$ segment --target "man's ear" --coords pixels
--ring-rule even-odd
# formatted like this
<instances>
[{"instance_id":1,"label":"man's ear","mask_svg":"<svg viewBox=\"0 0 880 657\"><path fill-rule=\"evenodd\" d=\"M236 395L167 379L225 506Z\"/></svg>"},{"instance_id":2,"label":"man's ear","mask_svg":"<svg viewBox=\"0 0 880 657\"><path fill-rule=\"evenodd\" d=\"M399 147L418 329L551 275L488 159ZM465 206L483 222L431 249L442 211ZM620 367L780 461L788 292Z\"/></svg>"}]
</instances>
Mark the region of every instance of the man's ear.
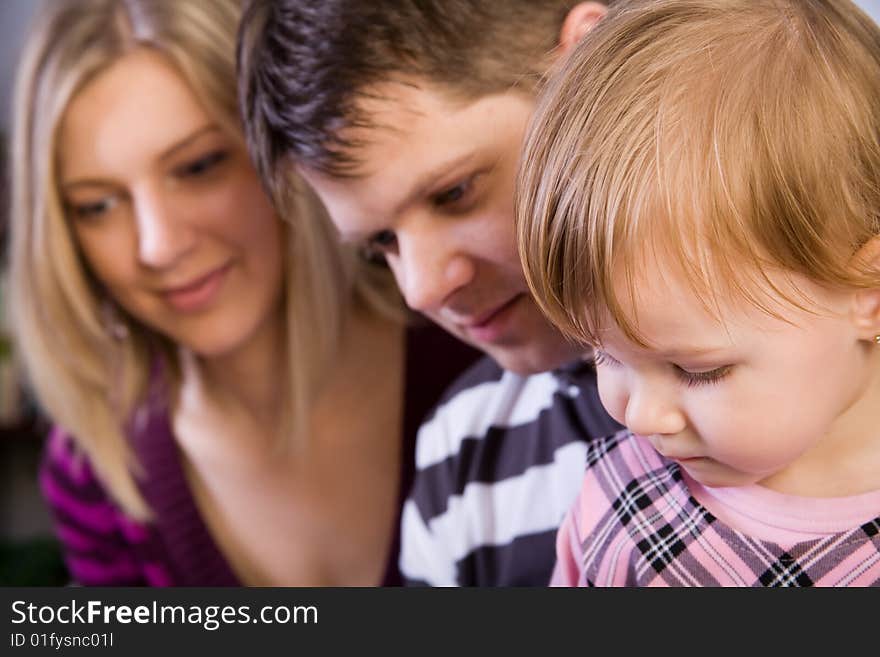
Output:
<instances>
[{"instance_id":1,"label":"man's ear","mask_svg":"<svg viewBox=\"0 0 880 657\"><path fill-rule=\"evenodd\" d=\"M876 286L856 291L853 295L852 314L853 321L858 330L859 338L874 342L880 333L880 236L876 236L859 249L855 257L859 260L861 267L867 267L874 271L878 272L878 282Z\"/></svg>"},{"instance_id":2,"label":"man's ear","mask_svg":"<svg viewBox=\"0 0 880 657\"><path fill-rule=\"evenodd\" d=\"M567 54L608 12L608 7L600 2L591 1L589 2L580 2L569 11L560 30L559 45L559 52L563 55Z\"/></svg>"}]
</instances>

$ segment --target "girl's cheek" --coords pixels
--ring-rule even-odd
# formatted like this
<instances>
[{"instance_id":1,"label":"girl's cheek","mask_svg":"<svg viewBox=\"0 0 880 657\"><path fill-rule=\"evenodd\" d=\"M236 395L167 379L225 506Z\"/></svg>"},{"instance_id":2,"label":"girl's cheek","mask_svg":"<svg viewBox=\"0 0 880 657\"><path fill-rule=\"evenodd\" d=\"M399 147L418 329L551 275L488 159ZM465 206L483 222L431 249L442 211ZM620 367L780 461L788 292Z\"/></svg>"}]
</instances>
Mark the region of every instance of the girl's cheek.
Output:
<instances>
[{"instance_id":1,"label":"girl's cheek","mask_svg":"<svg viewBox=\"0 0 880 657\"><path fill-rule=\"evenodd\" d=\"M628 395L624 381L624 377L619 373L610 370L607 366L597 367L598 390L601 402L610 415L621 424L625 424L624 419L625 418Z\"/></svg>"}]
</instances>

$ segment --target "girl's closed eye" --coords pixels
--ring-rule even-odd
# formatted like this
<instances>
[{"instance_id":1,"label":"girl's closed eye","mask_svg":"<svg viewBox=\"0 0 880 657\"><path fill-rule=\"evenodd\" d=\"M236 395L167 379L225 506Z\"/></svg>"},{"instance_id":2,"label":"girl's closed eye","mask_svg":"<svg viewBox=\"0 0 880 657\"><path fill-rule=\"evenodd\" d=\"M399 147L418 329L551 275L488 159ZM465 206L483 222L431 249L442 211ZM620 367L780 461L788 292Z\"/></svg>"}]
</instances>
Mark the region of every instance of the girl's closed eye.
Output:
<instances>
[{"instance_id":1,"label":"girl's closed eye","mask_svg":"<svg viewBox=\"0 0 880 657\"><path fill-rule=\"evenodd\" d=\"M733 369L733 365L726 365L709 370L703 371L690 371L674 364L674 367L678 377L690 387L713 384L718 383L729 375Z\"/></svg>"},{"instance_id":2,"label":"girl's closed eye","mask_svg":"<svg viewBox=\"0 0 880 657\"><path fill-rule=\"evenodd\" d=\"M677 377L683 382L690 387L713 384L721 381L731 373L733 369L733 365L724 365L710 370L696 371L689 370L679 365L671 364ZM606 366L616 367L622 364L605 352L597 348L594 351L594 362L597 367Z\"/></svg>"}]
</instances>

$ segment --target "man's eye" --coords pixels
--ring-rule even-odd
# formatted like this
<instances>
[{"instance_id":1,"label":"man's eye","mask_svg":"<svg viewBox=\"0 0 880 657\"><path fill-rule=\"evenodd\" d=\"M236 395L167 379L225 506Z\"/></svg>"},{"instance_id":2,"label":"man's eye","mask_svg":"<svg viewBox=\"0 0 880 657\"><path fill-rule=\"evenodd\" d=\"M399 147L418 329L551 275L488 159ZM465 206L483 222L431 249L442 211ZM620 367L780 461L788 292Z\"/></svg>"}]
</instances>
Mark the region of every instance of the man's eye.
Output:
<instances>
[{"instance_id":1,"label":"man's eye","mask_svg":"<svg viewBox=\"0 0 880 657\"><path fill-rule=\"evenodd\" d=\"M472 186L472 181L468 180L458 184L455 186L441 192L433 197L433 203L437 206L444 206L453 204L462 200L468 193Z\"/></svg>"},{"instance_id":2,"label":"man's eye","mask_svg":"<svg viewBox=\"0 0 880 657\"><path fill-rule=\"evenodd\" d=\"M229 153L224 150L219 150L211 153L194 161L181 166L175 169L174 173L180 177L197 177L208 172L227 159Z\"/></svg>"},{"instance_id":3,"label":"man's eye","mask_svg":"<svg viewBox=\"0 0 880 657\"><path fill-rule=\"evenodd\" d=\"M376 233L367 240L362 249L362 255L370 262L382 264L386 262L386 256L393 251L396 244L396 236L391 230L384 230Z\"/></svg>"},{"instance_id":4,"label":"man's eye","mask_svg":"<svg viewBox=\"0 0 880 657\"><path fill-rule=\"evenodd\" d=\"M384 248L392 246L396 241L396 236L391 230L384 230L376 233L369 238L368 243L370 246Z\"/></svg>"}]
</instances>

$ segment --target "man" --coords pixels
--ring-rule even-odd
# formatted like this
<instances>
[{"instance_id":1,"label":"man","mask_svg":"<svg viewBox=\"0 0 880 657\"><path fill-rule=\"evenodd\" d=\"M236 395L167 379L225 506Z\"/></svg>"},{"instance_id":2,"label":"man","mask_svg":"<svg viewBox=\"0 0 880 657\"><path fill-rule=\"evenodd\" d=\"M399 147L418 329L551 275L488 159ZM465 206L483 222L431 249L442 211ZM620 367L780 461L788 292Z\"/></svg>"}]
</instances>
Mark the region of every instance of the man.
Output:
<instances>
[{"instance_id":1,"label":"man","mask_svg":"<svg viewBox=\"0 0 880 657\"><path fill-rule=\"evenodd\" d=\"M322 199L343 238L388 261L408 305L490 355L455 384L419 433L416 455L417 476L403 515L401 568L410 582L435 585L544 585L553 567L555 530L574 497L584 466L585 442L618 429L599 404L593 367L583 359L583 349L566 341L538 310L525 284L514 238L514 182L520 148L541 76L607 12L603 3L562 0L428 0L418 1L306 0L254 1L248 9L240 33L239 53L241 102L250 146L266 183L276 187L292 169L304 177Z\"/></svg>"}]
</instances>

